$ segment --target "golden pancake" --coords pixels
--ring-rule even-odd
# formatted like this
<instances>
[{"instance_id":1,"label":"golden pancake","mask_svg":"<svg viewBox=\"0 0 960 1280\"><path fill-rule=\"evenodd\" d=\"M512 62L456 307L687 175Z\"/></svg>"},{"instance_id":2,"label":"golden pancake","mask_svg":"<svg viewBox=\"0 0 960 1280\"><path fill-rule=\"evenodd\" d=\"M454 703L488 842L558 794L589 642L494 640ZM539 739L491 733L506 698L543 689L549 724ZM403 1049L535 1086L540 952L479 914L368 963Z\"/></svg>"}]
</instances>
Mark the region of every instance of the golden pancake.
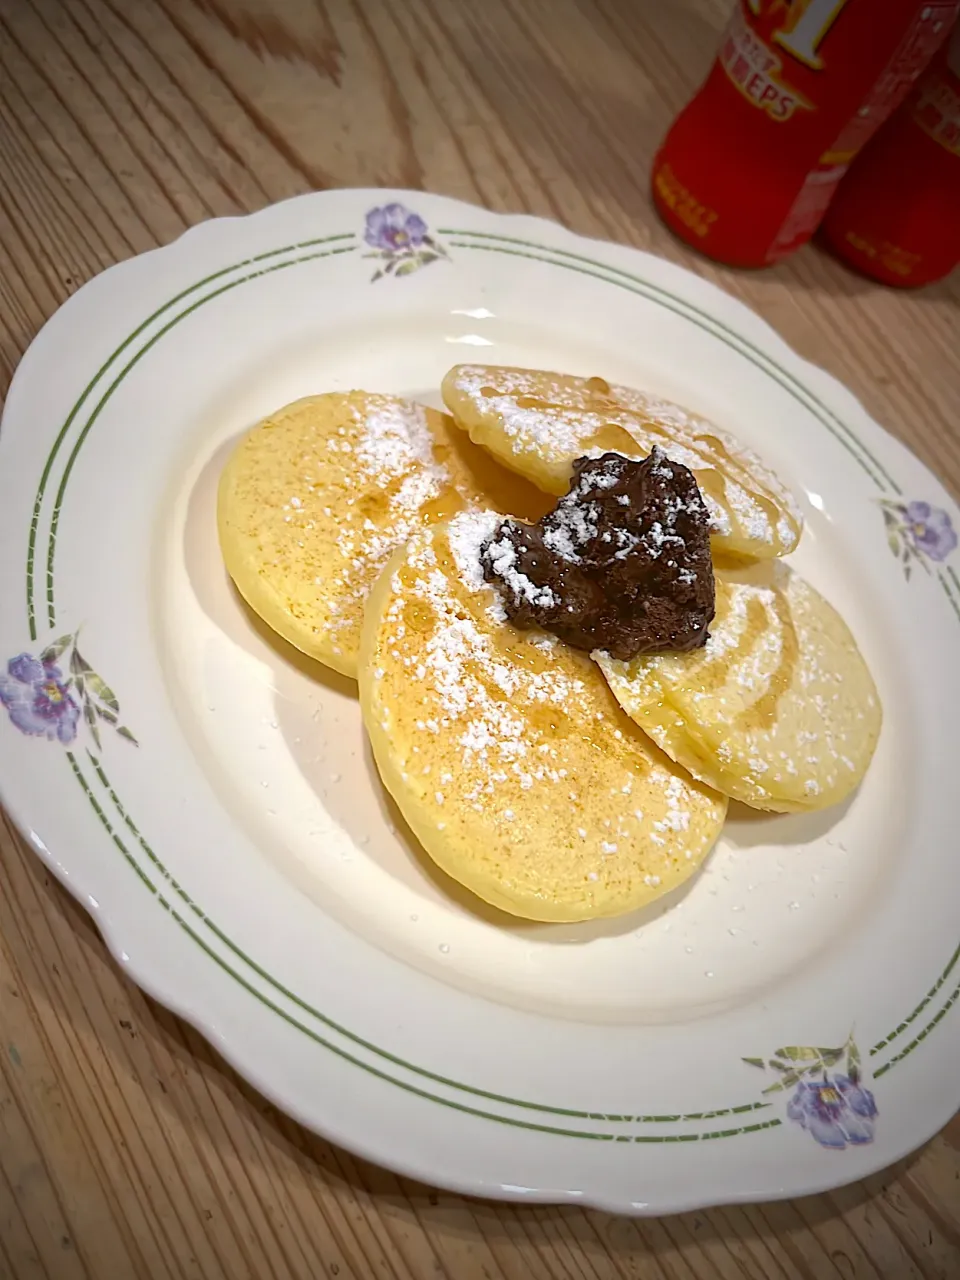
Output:
<instances>
[{"instance_id":1,"label":"golden pancake","mask_svg":"<svg viewBox=\"0 0 960 1280\"><path fill-rule=\"evenodd\" d=\"M876 747L882 720L881 706L872 677L847 626L830 604L786 565L766 563L739 572L717 572L716 615L705 647L691 652L643 656L626 663L594 654L622 707L673 759L722 793L762 810L797 811L826 808L845 799L862 780Z\"/></svg>"},{"instance_id":2,"label":"golden pancake","mask_svg":"<svg viewBox=\"0 0 960 1280\"><path fill-rule=\"evenodd\" d=\"M476 503L533 520L550 505L534 487L500 466L456 429L447 415L397 397L356 391L306 397L282 408L259 423L241 440L222 473L218 498L218 527L225 564L240 593L262 620L299 649L345 675L355 676L364 600L389 555L424 524Z\"/></svg>"},{"instance_id":3,"label":"golden pancake","mask_svg":"<svg viewBox=\"0 0 960 1280\"><path fill-rule=\"evenodd\" d=\"M444 871L490 904L518 916L543 921L577 921L629 912L676 887L694 873L714 843L723 823L727 801L672 764L620 709L594 662L543 632L521 631L507 623L497 595L483 581L478 553L499 522L495 513L465 512L419 533L390 560L369 598L361 646L359 677L362 712L382 779L428 854Z\"/></svg>"},{"instance_id":4,"label":"golden pancake","mask_svg":"<svg viewBox=\"0 0 960 1280\"><path fill-rule=\"evenodd\" d=\"M757 456L728 434L670 402L631 388L611 385L600 378L583 378L543 371L462 364L448 371L442 386L443 400L460 427L504 464L556 496L568 492L574 460L588 453L614 451L633 457L646 457L659 444L671 459L687 466L694 474L711 515L712 545L716 551L729 555L768 558L786 555L796 547L802 530L802 518L793 496Z\"/></svg>"}]
</instances>

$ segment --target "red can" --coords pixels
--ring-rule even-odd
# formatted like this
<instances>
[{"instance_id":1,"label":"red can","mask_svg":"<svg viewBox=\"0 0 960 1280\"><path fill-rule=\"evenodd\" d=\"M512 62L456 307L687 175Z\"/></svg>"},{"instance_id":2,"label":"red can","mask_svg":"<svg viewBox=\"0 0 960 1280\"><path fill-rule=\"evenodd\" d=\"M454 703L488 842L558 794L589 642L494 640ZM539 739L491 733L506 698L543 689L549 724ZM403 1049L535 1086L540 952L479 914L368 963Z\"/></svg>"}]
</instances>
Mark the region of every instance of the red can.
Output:
<instances>
[{"instance_id":1,"label":"red can","mask_svg":"<svg viewBox=\"0 0 960 1280\"><path fill-rule=\"evenodd\" d=\"M676 120L653 163L653 198L660 215L677 234L709 256L736 266L760 266L778 261L811 238L852 159L899 104L946 37L960 6L958 0L740 0L705 84Z\"/></svg>"},{"instance_id":2,"label":"red can","mask_svg":"<svg viewBox=\"0 0 960 1280\"><path fill-rule=\"evenodd\" d=\"M948 48L942 49L905 104L870 143L845 177L825 220L821 234L833 252L861 272L892 286L907 287L923 285L945 277L960 261L960 26L956 27Z\"/></svg>"}]
</instances>

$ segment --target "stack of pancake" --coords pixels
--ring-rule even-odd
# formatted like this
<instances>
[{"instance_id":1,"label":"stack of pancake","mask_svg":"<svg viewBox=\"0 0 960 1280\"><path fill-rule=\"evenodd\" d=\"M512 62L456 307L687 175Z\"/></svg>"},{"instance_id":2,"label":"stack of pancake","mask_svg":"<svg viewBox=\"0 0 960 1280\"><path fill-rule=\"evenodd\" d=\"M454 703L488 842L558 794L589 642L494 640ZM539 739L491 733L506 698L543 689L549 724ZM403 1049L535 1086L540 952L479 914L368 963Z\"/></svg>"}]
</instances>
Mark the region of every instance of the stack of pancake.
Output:
<instances>
[{"instance_id":1,"label":"stack of pancake","mask_svg":"<svg viewBox=\"0 0 960 1280\"><path fill-rule=\"evenodd\" d=\"M395 397L358 391L306 397L272 414L242 439L224 470L219 491L218 529L227 569L247 603L278 633L315 659L357 680L364 720L383 781L428 854L449 874L495 907L529 919L574 921L628 913L678 886L700 867L722 828L729 797L766 811L800 811L835 805L859 784L873 755L882 721L878 695L851 633L834 608L782 561L800 541L803 520L791 495L763 462L729 435L669 402L597 379L490 366L456 366L442 381L447 414ZM483 570L482 553L506 515L534 523L569 489L577 459L610 451L643 460L655 446L692 471L709 513L717 611L704 647L621 659L578 651L546 631L514 627Z\"/></svg>"}]
</instances>

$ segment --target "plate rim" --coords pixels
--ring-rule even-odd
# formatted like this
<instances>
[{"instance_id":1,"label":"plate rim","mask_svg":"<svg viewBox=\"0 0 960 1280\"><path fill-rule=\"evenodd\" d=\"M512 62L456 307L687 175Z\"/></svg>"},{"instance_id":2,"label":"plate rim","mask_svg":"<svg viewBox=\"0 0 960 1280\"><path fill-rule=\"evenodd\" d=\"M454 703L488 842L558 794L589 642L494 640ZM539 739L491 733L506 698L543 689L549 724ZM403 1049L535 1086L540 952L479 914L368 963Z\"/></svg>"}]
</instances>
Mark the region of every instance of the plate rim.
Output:
<instances>
[{"instance_id":1,"label":"plate rim","mask_svg":"<svg viewBox=\"0 0 960 1280\"><path fill-rule=\"evenodd\" d=\"M484 218L493 220L498 224L508 223L514 227L534 225L549 229L549 236L557 238L558 234L569 239L571 243L581 248L597 249L607 253L628 255L639 266L643 264L657 264L657 271L664 271L675 276L678 284L684 279L692 280L701 291L706 287L715 299L722 299L724 307L729 310L731 302L738 311L740 318L749 317L749 325L759 326L765 340L774 344L779 349L781 356L802 369L804 377L808 377L815 382L820 382L824 392L830 396L837 395L855 405L859 414L871 425L871 429L876 431L911 460L914 465L920 468L936 482L937 488L942 488L936 479L910 451L881 427L870 419L866 412L842 385L823 371L803 360L755 313L743 303L712 284L684 268L678 266L643 251L605 241L592 239L578 235L552 222L527 215L506 215L483 210L476 206L450 201L445 198L427 196L423 193L405 192L389 192L390 197L406 200L413 203L439 199L446 205L455 205L470 212L474 217L482 214ZM71 892L80 899L87 910L93 915L99 929L112 953L128 974L139 986L153 994L166 1005L174 1009L194 1025L209 1039L215 1040L217 1047L239 1072L249 1078L250 1074L249 1070L235 1061L230 1053L218 1041L211 1027L203 1021L197 1012L179 1006L179 1003L166 994L158 994L157 989L150 976L132 966L122 958L123 954L118 937L114 937L115 929L111 921L104 918L98 909L91 909L88 901L84 901L85 896L88 900L90 895L84 893L83 888L74 881L65 864L61 864L56 856L46 848L35 834L25 814L21 815L16 799L8 794L4 794L4 800L16 823L25 833L35 849ZM92 280L67 302L43 328L35 339L17 370L11 385L7 401L8 409L11 403L16 403L15 392L19 393L19 379L25 380L26 376L23 372L25 365L28 372L31 366L29 362L30 351L34 353L33 358L37 359L36 348L41 342L48 325L55 319L74 305L94 282ZM960 946L953 956L935 984L907 1018L879 1044L887 1044L901 1034L903 1030L917 1018L924 1008L926 1008L947 979L960 957ZM419 1074L443 1082L472 1095L494 1097L517 1106L530 1106L530 1104L517 1099L506 1098L501 1095L489 1094L485 1091L451 1081L434 1073L416 1067L408 1063L401 1064ZM157 254L169 254L191 236L195 241L198 236L211 233L221 220L215 219L192 228L176 241L171 244L152 251L143 257L153 258ZM592 261L581 254L569 253L553 246L533 245L522 237L501 237L512 242L514 247L510 252L519 252L518 246L538 247L551 254L579 258L582 264ZM281 203L288 206L299 202L310 201L315 203L319 200L327 199L340 193L311 193ZM57 441L65 439L66 431L80 405L103 371L101 369L83 394L72 412ZM452 235L473 235L480 239L495 239L500 238L486 233L468 232L440 228L438 233L443 235L445 231ZM361 192L354 191L350 192L351 196L364 195L372 201L383 200L388 193L375 189ZM237 222L268 217L280 206L271 206L241 219L230 219ZM593 265L600 267L606 272L615 275L630 276L629 272L602 262L598 263L594 260ZM98 279L126 270L131 265L129 261L110 268L105 272ZM553 1113L572 1114L561 1108L544 1107L534 1104L534 1109ZM728 1202L731 1196L727 1195L715 1201L707 1202L702 1197L690 1202L698 1204ZM389 1059L397 1060L394 1056L362 1041L366 1047L373 1048L375 1052ZM867 458L878 467L882 476L885 470L883 464L870 457L870 451L864 448ZM863 459L854 455L859 464L876 483L876 477L864 463ZM836 411L823 406L825 412L838 421L847 429ZM941 577L941 585L956 610L956 602L952 597L949 588ZM247 265L247 261L251 262L256 261L256 257L239 263L214 275L220 275L239 266ZM391 1163L380 1151L370 1157L382 1163ZM885 1156L875 1167L883 1167L898 1156ZM261 1091L271 1097L271 1091L258 1080L256 1084ZM896 481L887 476L895 494L900 491ZM278 1099L274 1099L286 1110L291 1110L289 1102ZM352 1137L346 1142L355 1149L360 1144ZM141 327L147 326L160 313L156 311ZM115 354L119 353L136 334L131 334ZM557 1199L557 1192L546 1194L546 1199ZM341 1028L337 1028L352 1039L356 1039L351 1033ZM316 1125L315 1120L303 1121L315 1129ZM695 305L684 301L684 306L697 310ZM671 1209L658 1206L656 1212L670 1211ZM466 245L460 245L452 239L450 244L459 247L471 247ZM468 1184L457 1189L469 1191L472 1187ZM784 1194L792 1195L799 1194L794 1188ZM305 247L305 242L287 248L298 248ZM198 282L198 287L214 277L210 277ZM739 334L734 335L741 341L750 341ZM182 297L182 293L171 300L171 305ZM942 1018L950 1006L943 1009L938 1017ZM604 1201L598 1201L599 1207L609 1207ZM749 1108L736 1108L730 1110L754 1110L754 1106ZM907 1149L911 1149L920 1142L927 1139L920 1139ZM909 1046L908 1053L916 1046L917 1041ZM258 967L247 956L247 962L253 964L254 969ZM835 1180L823 1185L839 1185ZM445 1184L450 1185L450 1178L444 1177ZM500 1116L490 1116L491 1119L502 1120ZM772 357L766 356L770 362L776 364ZM333 240L339 237L325 237L326 240ZM424 1176L421 1169L415 1176ZM691 1112L690 1119L703 1117L695 1117ZM800 380L791 375L794 382ZM271 255L257 255L257 257L266 257ZM346 1141L338 1136L337 1141ZM278 254L287 250L274 251ZM366 1069L366 1064L358 1063ZM862 1176L861 1171L854 1176ZM937 1125L933 1133L941 1126ZM818 396L811 396L816 401ZM326 1020L322 1014L317 1015ZM581 1133L575 1136L586 1136ZM531 1198L526 1193L525 1198ZM292 997L296 1002L297 997ZM848 443L845 447L850 448ZM148 857L150 852L148 847Z\"/></svg>"}]
</instances>

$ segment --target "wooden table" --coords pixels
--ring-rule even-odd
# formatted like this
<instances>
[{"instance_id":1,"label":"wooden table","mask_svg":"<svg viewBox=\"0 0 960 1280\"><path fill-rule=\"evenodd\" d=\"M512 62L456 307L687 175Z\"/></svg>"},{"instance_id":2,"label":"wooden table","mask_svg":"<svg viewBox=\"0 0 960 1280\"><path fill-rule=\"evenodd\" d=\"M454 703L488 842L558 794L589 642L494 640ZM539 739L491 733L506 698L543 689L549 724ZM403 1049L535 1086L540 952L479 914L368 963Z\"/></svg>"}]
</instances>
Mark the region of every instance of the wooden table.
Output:
<instances>
[{"instance_id":1,"label":"wooden table","mask_svg":"<svg viewBox=\"0 0 960 1280\"><path fill-rule=\"evenodd\" d=\"M812 248L764 274L738 274L697 259L669 236L652 213L646 185L654 146L709 64L730 0L19 0L0 0L0 362L5 383L41 323L85 280L113 262L168 241L202 218L244 212L315 187L382 184L426 188L490 205L556 217L578 231L626 241L687 264L749 302L801 352L846 382L878 418L960 491L960 285L957 278L916 295L889 293L857 279ZM800 1201L634 1222L574 1209L517 1209L430 1191L356 1160L280 1116L227 1068L195 1032L133 988L117 971L89 920L5 824L0 839L0 1277L190 1278L449 1277L453 1280L743 1279L956 1277L960 1272L960 1123L956 1120L918 1155L860 1186Z\"/></svg>"}]
</instances>

